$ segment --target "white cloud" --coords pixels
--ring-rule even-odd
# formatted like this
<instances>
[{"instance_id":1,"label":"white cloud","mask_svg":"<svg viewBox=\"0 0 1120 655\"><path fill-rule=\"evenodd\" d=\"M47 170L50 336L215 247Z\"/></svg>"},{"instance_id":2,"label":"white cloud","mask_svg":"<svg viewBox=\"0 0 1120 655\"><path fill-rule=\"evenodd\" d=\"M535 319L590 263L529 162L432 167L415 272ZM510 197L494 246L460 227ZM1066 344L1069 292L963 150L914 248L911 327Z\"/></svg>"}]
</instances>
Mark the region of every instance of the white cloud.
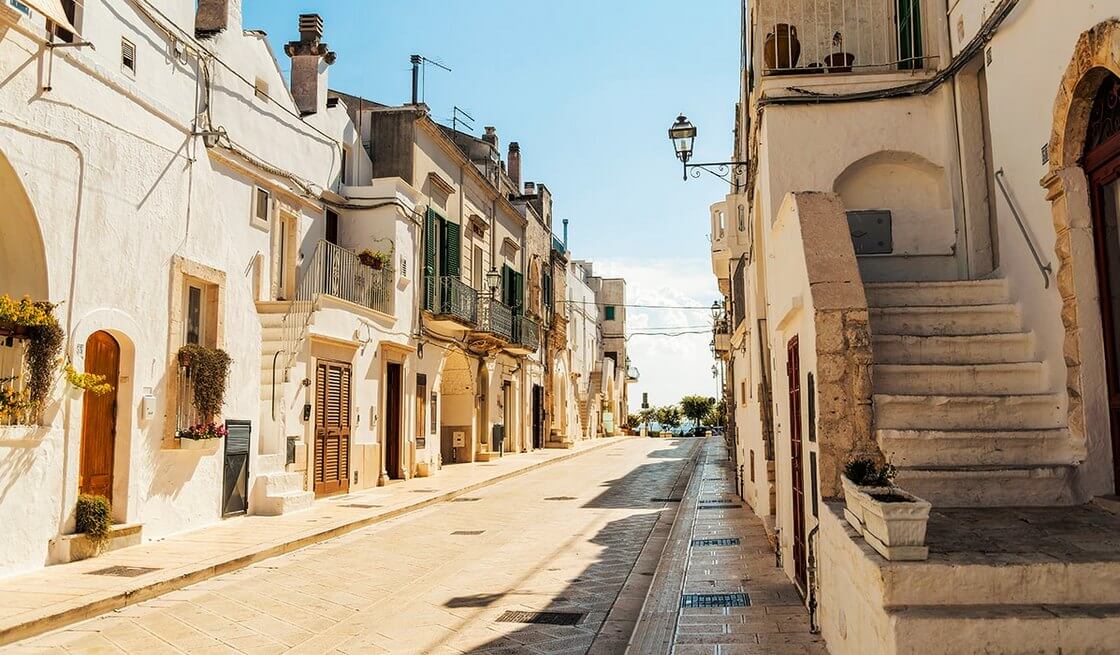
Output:
<instances>
[{"instance_id":1,"label":"white cloud","mask_svg":"<svg viewBox=\"0 0 1120 655\"><path fill-rule=\"evenodd\" d=\"M651 259L622 258L595 261L595 274L607 277L623 277L627 284L627 304L687 306L706 309L654 309L628 308L627 332L631 334L649 328L702 326L706 331L701 334L672 337L650 336L633 336L628 342L630 361L640 372L640 381L630 387L631 412L636 412L640 407L642 392L648 392L651 405L657 406L675 402L687 394L717 395L717 383L710 372L713 361L709 345L712 337L710 331L711 317L707 307L720 297L708 260L699 258Z\"/></svg>"}]
</instances>

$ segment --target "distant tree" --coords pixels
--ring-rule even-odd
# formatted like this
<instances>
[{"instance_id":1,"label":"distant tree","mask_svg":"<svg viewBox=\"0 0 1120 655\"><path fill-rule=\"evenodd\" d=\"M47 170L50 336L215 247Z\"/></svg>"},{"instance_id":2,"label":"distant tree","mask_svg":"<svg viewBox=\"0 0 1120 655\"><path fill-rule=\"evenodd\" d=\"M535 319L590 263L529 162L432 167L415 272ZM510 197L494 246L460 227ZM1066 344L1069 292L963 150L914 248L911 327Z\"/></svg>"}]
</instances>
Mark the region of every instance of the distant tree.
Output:
<instances>
[{"instance_id":1,"label":"distant tree","mask_svg":"<svg viewBox=\"0 0 1120 655\"><path fill-rule=\"evenodd\" d=\"M709 425L726 425L726 408L727 410L726 400L722 399L720 401L712 406L703 421Z\"/></svg>"},{"instance_id":2,"label":"distant tree","mask_svg":"<svg viewBox=\"0 0 1120 655\"><path fill-rule=\"evenodd\" d=\"M684 416L694 421L695 426L699 426L701 421L707 416L714 406L714 399L707 397L696 395L690 395L683 398L680 403L681 410Z\"/></svg>"},{"instance_id":3,"label":"distant tree","mask_svg":"<svg viewBox=\"0 0 1120 655\"><path fill-rule=\"evenodd\" d=\"M638 426L643 422L640 416L636 414L630 414L627 418L627 427L634 427Z\"/></svg>"},{"instance_id":4,"label":"distant tree","mask_svg":"<svg viewBox=\"0 0 1120 655\"><path fill-rule=\"evenodd\" d=\"M659 407L656 411L656 421L663 427L671 429L678 427L681 424L682 416L680 408L675 405Z\"/></svg>"},{"instance_id":5,"label":"distant tree","mask_svg":"<svg viewBox=\"0 0 1120 655\"><path fill-rule=\"evenodd\" d=\"M638 415L640 422L644 423L648 423L656 420L657 409L653 408L645 408L640 411Z\"/></svg>"}]
</instances>

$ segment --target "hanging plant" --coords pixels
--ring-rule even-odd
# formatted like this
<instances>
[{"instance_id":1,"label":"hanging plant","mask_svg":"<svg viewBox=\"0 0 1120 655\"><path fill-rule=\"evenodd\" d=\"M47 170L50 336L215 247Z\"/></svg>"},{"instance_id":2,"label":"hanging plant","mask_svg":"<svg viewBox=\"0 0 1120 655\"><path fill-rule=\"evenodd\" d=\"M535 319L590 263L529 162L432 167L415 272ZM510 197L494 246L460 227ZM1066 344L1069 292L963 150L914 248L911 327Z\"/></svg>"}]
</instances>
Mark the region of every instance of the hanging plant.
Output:
<instances>
[{"instance_id":1,"label":"hanging plant","mask_svg":"<svg viewBox=\"0 0 1120 655\"><path fill-rule=\"evenodd\" d=\"M388 255L380 251L373 251L369 249L364 249L358 253L359 261L364 265L375 270L382 270L388 262Z\"/></svg>"},{"instance_id":2,"label":"hanging plant","mask_svg":"<svg viewBox=\"0 0 1120 655\"><path fill-rule=\"evenodd\" d=\"M16 301L6 294L1 294L0 299L0 333L28 340L25 361L29 372L25 389L17 391L11 379L0 381L0 414L9 419L27 420L41 408L51 389L56 368L59 362L64 336L62 330L53 314L54 305L45 301L32 301L28 296Z\"/></svg>"},{"instance_id":3,"label":"hanging plant","mask_svg":"<svg viewBox=\"0 0 1120 655\"><path fill-rule=\"evenodd\" d=\"M204 422L209 422L220 413L224 400L227 380L231 359L225 351L192 344L182 347L178 352L179 362L187 361L191 379L193 404Z\"/></svg>"},{"instance_id":4,"label":"hanging plant","mask_svg":"<svg viewBox=\"0 0 1120 655\"><path fill-rule=\"evenodd\" d=\"M65 375L69 384L78 389L91 392L97 395L103 395L112 391L113 387L105 381L107 376L97 374L78 372L71 363L67 363L65 367Z\"/></svg>"}]
</instances>

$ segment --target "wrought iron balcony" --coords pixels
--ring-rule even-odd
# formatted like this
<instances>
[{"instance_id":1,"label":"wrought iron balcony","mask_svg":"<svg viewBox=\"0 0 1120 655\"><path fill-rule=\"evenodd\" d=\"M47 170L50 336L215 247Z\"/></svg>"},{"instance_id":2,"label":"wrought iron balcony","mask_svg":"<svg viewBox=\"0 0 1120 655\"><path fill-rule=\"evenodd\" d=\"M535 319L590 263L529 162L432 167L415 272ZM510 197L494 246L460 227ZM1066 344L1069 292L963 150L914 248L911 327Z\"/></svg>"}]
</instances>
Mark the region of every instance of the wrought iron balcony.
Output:
<instances>
[{"instance_id":1,"label":"wrought iron balcony","mask_svg":"<svg viewBox=\"0 0 1120 655\"><path fill-rule=\"evenodd\" d=\"M540 341L540 332L538 323L529 317L523 316L515 316L513 324L513 341L531 352L535 352L539 347Z\"/></svg>"},{"instance_id":2,"label":"wrought iron balcony","mask_svg":"<svg viewBox=\"0 0 1120 655\"><path fill-rule=\"evenodd\" d=\"M510 307L498 301L488 297L481 297L478 303L478 329L492 334L506 341L512 341L513 333L513 313Z\"/></svg>"},{"instance_id":3,"label":"wrought iron balcony","mask_svg":"<svg viewBox=\"0 0 1120 655\"><path fill-rule=\"evenodd\" d=\"M377 269L362 264L357 254L347 249L326 241L319 241L311 263L304 268L299 296L325 294L388 314L392 312L391 306L393 270L389 264Z\"/></svg>"},{"instance_id":4,"label":"wrought iron balcony","mask_svg":"<svg viewBox=\"0 0 1120 655\"><path fill-rule=\"evenodd\" d=\"M567 250L565 242L553 235L552 238L552 249L561 254L564 254Z\"/></svg>"},{"instance_id":5,"label":"wrought iron balcony","mask_svg":"<svg viewBox=\"0 0 1120 655\"><path fill-rule=\"evenodd\" d=\"M459 278L454 276L443 276L438 278L425 278L425 285L438 284L434 294L426 295L434 300L435 306L430 308L433 314L452 318L468 326L475 326L478 320L478 292Z\"/></svg>"}]
</instances>

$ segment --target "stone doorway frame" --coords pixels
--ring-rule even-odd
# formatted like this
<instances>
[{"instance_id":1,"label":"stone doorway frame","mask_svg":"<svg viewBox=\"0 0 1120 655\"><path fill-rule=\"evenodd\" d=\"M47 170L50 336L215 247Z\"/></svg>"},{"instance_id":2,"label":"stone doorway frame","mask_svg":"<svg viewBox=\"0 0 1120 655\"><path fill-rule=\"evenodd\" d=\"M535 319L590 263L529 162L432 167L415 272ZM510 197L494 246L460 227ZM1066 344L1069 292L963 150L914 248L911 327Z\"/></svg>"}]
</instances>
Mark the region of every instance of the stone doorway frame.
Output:
<instances>
[{"instance_id":1,"label":"stone doorway frame","mask_svg":"<svg viewBox=\"0 0 1120 655\"><path fill-rule=\"evenodd\" d=\"M1058 261L1057 284L1062 301L1061 318L1064 330L1063 349L1067 373L1069 429L1082 464L1078 469L1078 494L1088 496L1112 493L1115 488L1113 477L1112 450L1102 329L1088 178L1081 165L1091 109L1099 88L1109 73L1120 76L1120 20L1110 20L1097 25L1080 36L1058 90L1053 110L1053 123L1049 146L1049 171L1040 183L1047 191L1046 199L1051 203L1056 234L1055 251Z\"/></svg>"}]
</instances>

